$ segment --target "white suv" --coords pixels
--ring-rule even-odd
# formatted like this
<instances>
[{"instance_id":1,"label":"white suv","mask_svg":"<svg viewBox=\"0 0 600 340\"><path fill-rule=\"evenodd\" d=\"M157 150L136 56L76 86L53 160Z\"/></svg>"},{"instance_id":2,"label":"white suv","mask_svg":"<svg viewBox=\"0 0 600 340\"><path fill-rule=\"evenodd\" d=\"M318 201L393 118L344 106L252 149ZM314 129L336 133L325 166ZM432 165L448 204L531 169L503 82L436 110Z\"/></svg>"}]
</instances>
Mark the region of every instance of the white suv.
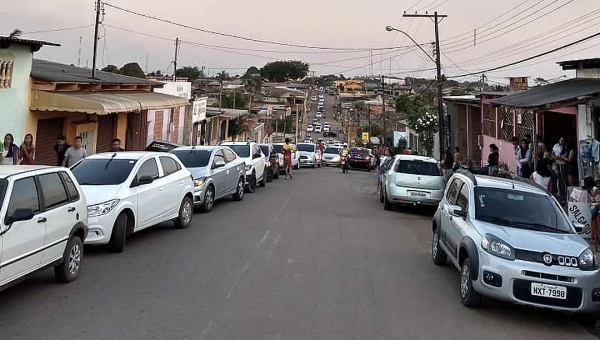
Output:
<instances>
[{"instance_id":1,"label":"white suv","mask_svg":"<svg viewBox=\"0 0 600 340\"><path fill-rule=\"evenodd\" d=\"M255 191L257 183L262 187L266 187L266 182L268 171L268 165L265 159L265 157L259 145L253 142L223 142L219 145L229 146L238 156L244 160L246 172L246 188L248 192L252 193Z\"/></svg>"},{"instance_id":2,"label":"white suv","mask_svg":"<svg viewBox=\"0 0 600 340\"><path fill-rule=\"evenodd\" d=\"M117 153L102 153L87 157L74 165L71 169L79 182L86 196L88 205L87 210L89 218L89 233L84 243L99 245L109 244L112 251L123 252L126 236L160 223L173 220L177 228L186 228L191 224L193 212L193 203L194 183L190 172L184 167L176 156L168 153L154 152L119 152Z\"/></svg>"},{"instance_id":3,"label":"white suv","mask_svg":"<svg viewBox=\"0 0 600 340\"><path fill-rule=\"evenodd\" d=\"M86 201L78 184L70 171L65 168L38 166L0 166L0 289L5 288L28 275L53 266L57 281L69 282L78 278L81 269L83 254L83 242L87 234L87 214Z\"/></svg>"}]
</instances>

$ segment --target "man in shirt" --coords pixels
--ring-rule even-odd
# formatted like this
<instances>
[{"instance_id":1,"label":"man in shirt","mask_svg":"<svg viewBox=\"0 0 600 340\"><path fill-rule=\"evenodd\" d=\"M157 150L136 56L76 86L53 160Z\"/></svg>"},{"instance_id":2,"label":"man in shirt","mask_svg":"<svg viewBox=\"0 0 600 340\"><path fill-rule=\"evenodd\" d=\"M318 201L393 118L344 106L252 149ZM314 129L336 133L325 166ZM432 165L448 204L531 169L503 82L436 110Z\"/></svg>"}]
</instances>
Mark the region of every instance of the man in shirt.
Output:
<instances>
[{"instance_id":1,"label":"man in shirt","mask_svg":"<svg viewBox=\"0 0 600 340\"><path fill-rule=\"evenodd\" d=\"M54 150L56 154L57 160L56 165L59 166L63 166L63 163L65 156L66 151L71 147L67 144L65 136L62 135L58 137L57 142L54 147Z\"/></svg>"},{"instance_id":2,"label":"man in shirt","mask_svg":"<svg viewBox=\"0 0 600 340\"><path fill-rule=\"evenodd\" d=\"M82 137L76 136L74 146L68 148L64 155L63 166L70 167L79 161L87 156L86 149L82 147Z\"/></svg>"},{"instance_id":3,"label":"man in shirt","mask_svg":"<svg viewBox=\"0 0 600 340\"><path fill-rule=\"evenodd\" d=\"M126 150L122 148L121 147L121 143L120 139L117 138L112 141L112 151L115 152L121 152Z\"/></svg>"}]
</instances>

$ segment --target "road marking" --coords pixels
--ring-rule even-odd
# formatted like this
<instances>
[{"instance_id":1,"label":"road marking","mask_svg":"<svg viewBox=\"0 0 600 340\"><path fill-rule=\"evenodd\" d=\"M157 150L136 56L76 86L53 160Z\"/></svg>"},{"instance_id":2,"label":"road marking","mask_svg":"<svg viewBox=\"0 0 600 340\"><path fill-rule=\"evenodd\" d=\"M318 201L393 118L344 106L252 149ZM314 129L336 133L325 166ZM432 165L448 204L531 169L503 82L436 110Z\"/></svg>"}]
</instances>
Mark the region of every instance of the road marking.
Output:
<instances>
[{"instance_id":1,"label":"road marking","mask_svg":"<svg viewBox=\"0 0 600 340\"><path fill-rule=\"evenodd\" d=\"M262 238L257 245L256 244L255 250L259 248L264 242L268 236L271 232L272 229L269 229Z\"/></svg>"},{"instance_id":2,"label":"road marking","mask_svg":"<svg viewBox=\"0 0 600 340\"><path fill-rule=\"evenodd\" d=\"M211 318L207 326L203 331L200 338L201 340L205 339L206 336L210 331L213 325L214 321L214 317L212 318Z\"/></svg>"},{"instance_id":3,"label":"road marking","mask_svg":"<svg viewBox=\"0 0 600 340\"><path fill-rule=\"evenodd\" d=\"M244 275L244 274L249 267L250 266L250 262L248 261L242 270L236 282L230 289L227 295L226 296L227 299L231 298L235 290L235 289L240 283Z\"/></svg>"}]
</instances>

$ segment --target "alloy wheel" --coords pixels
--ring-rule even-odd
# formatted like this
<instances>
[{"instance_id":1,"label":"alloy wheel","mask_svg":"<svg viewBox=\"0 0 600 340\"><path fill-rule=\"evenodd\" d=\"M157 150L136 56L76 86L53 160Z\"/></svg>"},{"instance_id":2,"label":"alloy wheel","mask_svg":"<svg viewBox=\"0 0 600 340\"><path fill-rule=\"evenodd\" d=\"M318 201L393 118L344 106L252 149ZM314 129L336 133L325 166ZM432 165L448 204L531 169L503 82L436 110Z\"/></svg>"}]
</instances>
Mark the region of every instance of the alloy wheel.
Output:
<instances>
[{"instance_id":1,"label":"alloy wheel","mask_svg":"<svg viewBox=\"0 0 600 340\"><path fill-rule=\"evenodd\" d=\"M460 286L461 293L461 297L464 298L466 297L469 291L470 287L470 273L468 265L467 266L466 262L468 259L463 264L461 272L461 288Z\"/></svg>"},{"instance_id":2,"label":"alloy wheel","mask_svg":"<svg viewBox=\"0 0 600 340\"><path fill-rule=\"evenodd\" d=\"M188 225L191 221L192 215L192 206L188 199L184 203L182 210L182 214L183 220L184 225Z\"/></svg>"},{"instance_id":3,"label":"alloy wheel","mask_svg":"<svg viewBox=\"0 0 600 340\"><path fill-rule=\"evenodd\" d=\"M75 244L71 249L69 253L68 266L69 270L69 274L73 276L77 274L80 268L81 258L81 248L79 244Z\"/></svg>"}]
</instances>

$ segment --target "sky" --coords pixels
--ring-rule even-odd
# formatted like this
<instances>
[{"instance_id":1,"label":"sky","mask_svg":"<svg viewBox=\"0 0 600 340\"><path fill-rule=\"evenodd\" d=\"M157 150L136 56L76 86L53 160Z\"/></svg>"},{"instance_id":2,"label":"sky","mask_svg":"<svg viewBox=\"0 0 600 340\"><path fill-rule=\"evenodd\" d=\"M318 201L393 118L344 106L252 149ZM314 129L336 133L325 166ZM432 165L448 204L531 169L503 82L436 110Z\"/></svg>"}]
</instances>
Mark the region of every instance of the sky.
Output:
<instances>
[{"instance_id":1,"label":"sky","mask_svg":"<svg viewBox=\"0 0 600 340\"><path fill-rule=\"evenodd\" d=\"M158 70L172 72L176 37L183 41L179 50L178 67L192 65L202 68L210 75L225 69L230 75L242 74L250 66L262 67L265 63L276 60L301 60L308 63L315 74L380 75L403 77L435 77L435 64L403 34L384 30L387 24L407 32L431 55L434 38L434 24L430 18L402 18L403 12L434 13L447 15L439 25L443 73L449 78L475 72L474 76L454 78L458 80L474 80L479 78L481 71L527 58L600 32L600 0L380 0L374 1L342 0L253 0L189 0L167 1L132 0L103 0L105 4L98 46L97 68L112 64L119 66L135 60L148 72ZM60 43L61 47L44 47L34 57L74 65L92 67L95 0L20 0L17 6L3 6L0 35L7 35L17 28L23 31L22 38L36 39ZM512 67L485 73L490 83L507 83L507 77L514 76L542 77L553 81L575 76L573 71L562 71L556 61L600 57L600 36L574 46ZM110 5L195 28L191 29L127 13ZM261 43L203 32L197 29L206 30L283 44ZM285 46L281 44L310 46L315 48Z\"/></svg>"}]
</instances>

